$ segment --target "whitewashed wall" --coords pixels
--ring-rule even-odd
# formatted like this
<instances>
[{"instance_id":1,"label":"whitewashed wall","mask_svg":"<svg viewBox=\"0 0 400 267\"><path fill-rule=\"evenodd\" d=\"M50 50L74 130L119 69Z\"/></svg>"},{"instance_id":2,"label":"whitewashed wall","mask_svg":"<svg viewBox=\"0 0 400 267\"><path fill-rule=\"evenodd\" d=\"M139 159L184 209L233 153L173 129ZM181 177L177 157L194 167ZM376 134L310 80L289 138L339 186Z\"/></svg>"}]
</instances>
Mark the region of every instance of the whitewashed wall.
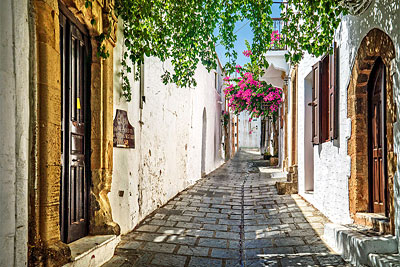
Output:
<instances>
[{"instance_id":1,"label":"whitewashed wall","mask_svg":"<svg viewBox=\"0 0 400 267\"><path fill-rule=\"evenodd\" d=\"M201 162L203 111L205 108L207 117L206 134L206 143L205 172L209 173L223 163L221 147L221 99L215 87L215 75L213 71L209 72L203 67L199 66L195 76L198 85L195 89L183 88L178 88L173 84L164 85L160 78L163 73L163 68L171 70L171 66L168 62L162 63L156 58L146 58L144 65L144 88L145 102L142 109L139 108L139 82L131 81L132 87L132 100L129 104L121 97L120 78L119 73L123 39L120 27L118 34L118 42L114 52L114 115L116 109L127 110L129 121L135 129L136 149L114 148L114 159L112 188L109 195L112 209L113 218L121 227L122 233L126 233L133 229L139 221L158 207L164 204L178 193L201 178ZM124 191L123 196L119 197L119 191Z\"/></svg>"},{"instance_id":2,"label":"whitewashed wall","mask_svg":"<svg viewBox=\"0 0 400 267\"><path fill-rule=\"evenodd\" d=\"M11 0L2 0L0 4L0 42L2 50L0 69L0 185L0 266L27 266L28 216L28 192L27 187L28 183L29 135L29 43L28 0L15 1Z\"/></svg>"},{"instance_id":3,"label":"whitewashed wall","mask_svg":"<svg viewBox=\"0 0 400 267\"><path fill-rule=\"evenodd\" d=\"M399 65L400 59L399 55L400 33L400 5L398 1L386 0L376 0L364 13L358 16L349 15L344 17L342 22L337 30L336 39L339 49L339 88L340 92L339 103L339 139L333 142L328 142L313 147L314 177L314 194L305 194L305 169L304 158L304 147L305 143L304 136L307 131L312 131L304 125L305 117L305 78L311 71L312 65L318 60L308 55L302 60L299 66L298 85L298 102L299 130L298 134L299 172L299 192L308 200L332 220L339 223L347 223L351 221L349 215L348 184L348 179L350 175L350 158L347 154L347 140L351 134L351 121L347 117L347 90L354 61L361 41L372 28L379 28L391 37L396 49L396 58L392 68L394 94L396 103L398 108L400 99L399 90ZM400 222L398 214L399 208L399 172L397 172L395 179L396 224L398 229ZM394 126L395 151L399 156L399 145L400 135L398 119Z\"/></svg>"},{"instance_id":4,"label":"whitewashed wall","mask_svg":"<svg viewBox=\"0 0 400 267\"><path fill-rule=\"evenodd\" d=\"M340 72L340 77L339 88L340 92L339 103L339 140L332 142L326 142L322 144L313 146L311 145L311 120L305 117L306 109L308 117L310 113L308 104L311 96L310 74L313 65L317 62L316 58L307 55L300 63L298 69L298 163L299 185L299 193L309 201L317 208L333 221L339 223L350 223L348 192L348 178L350 174L350 157L347 156L347 141L346 137L350 134L348 125L347 112L347 101L345 101L347 96L347 89L343 84L343 79L344 75ZM305 175L307 169L313 169L314 173L314 194L305 194L306 189L311 189L306 186L305 180L312 178ZM308 171L307 175L312 175Z\"/></svg>"}]
</instances>

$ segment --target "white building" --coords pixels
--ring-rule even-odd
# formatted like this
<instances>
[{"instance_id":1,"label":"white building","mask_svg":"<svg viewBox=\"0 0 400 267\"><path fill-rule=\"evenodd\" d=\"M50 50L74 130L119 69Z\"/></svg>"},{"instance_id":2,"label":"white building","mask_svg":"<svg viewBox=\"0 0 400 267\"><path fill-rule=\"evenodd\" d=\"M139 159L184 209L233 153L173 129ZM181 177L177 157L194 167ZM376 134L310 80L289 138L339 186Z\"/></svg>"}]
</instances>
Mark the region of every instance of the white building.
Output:
<instances>
[{"instance_id":1,"label":"white building","mask_svg":"<svg viewBox=\"0 0 400 267\"><path fill-rule=\"evenodd\" d=\"M29 93L29 60L30 56L29 45L28 4L27 0L20 1L6 0L0 2L0 16L1 20L0 35L0 41L3 53L0 66L0 189L0 266L27 266L28 244L28 160L30 156L29 145L29 124L30 116Z\"/></svg>"},{"instance_id":2,"label":"white building","mask_svg":"<svg viewBox=\"0 0 400 267\"><path fill-rule=\"evenodd\" d=\"M290 90L297 111L289 117L297 123L293 129L296 144L288 149L298 160L298 184L295 185L301 195L336 224L354 224L373 228L373 230L399 236L399 172L397 156L399 152L398 106L400 78L398 74L400 66L399 43L400 7L396 1L384 0L354 2L356 12L343 17L335 35L335 54L316 58L307 54L297 66L292 66ZM349 245L342 236L341 228L333 227L327 234L328 241L354 263L375 266L374 261L380 257L368 255L369 247L355 248L357 241ZM374 246L382 253L390 253L390 241ZM358 250L365 253L366 257L354 256L350 257L347 253L354 253ZM350 246L350 252L345 252L341 248Z\"/></svg>"}]
</instances>

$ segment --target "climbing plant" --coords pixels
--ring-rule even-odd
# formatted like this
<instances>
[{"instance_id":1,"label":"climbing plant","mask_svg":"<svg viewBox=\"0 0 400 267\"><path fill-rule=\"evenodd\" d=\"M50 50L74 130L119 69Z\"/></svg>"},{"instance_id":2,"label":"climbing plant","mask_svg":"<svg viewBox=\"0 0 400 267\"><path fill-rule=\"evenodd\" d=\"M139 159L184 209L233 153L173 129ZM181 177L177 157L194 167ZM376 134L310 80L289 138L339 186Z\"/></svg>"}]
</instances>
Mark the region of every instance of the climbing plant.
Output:
<instances>
[{"instance_id":1,"label":"climbing plant","mask_svg":"<svg viewBox=\"0 0 400 267\"><path fill-rule=\"evenodd\" d=\"M101 58L106 59L110 56L109 52L106 48L105 44L105 40L109 39L111 34L111 27L108 27L106 31L101 33L94 38L97 42L97 50L96 55ZM85 8L92 8L93 6L92 0L85 0ZM93 16L90 21L91 25L95 26L94 25L98 22L96 20ZM108 19L109 23L111 20L111 14L107 14L106 18L104 19Z\"/></svg>"},{"instance_id":2,"label":"climbing plant","mask_svg":"<svg viewBox=\"0 0 400 267\"><path fill-rule=\"evenodd\" d=\"M238 65L234 68L239 77L232 77L226 76L224 79L227 86L224 90L225 96L228 101L228 105L233 111L237 115L243 111L249 112L251 118L260 117L265 118L270 117L272 118L276 116L278 112L279 106L282 102L282 89L273 86L264 81L259 80L263 73L263 69L257 64L258 60L251 50L246 50L242 53L247 57L250 57L250 63L244 65L243 67ZM245 44L249 47L248 43Z\"/></svg>"},{"instance_id":3,"label":"climbing plant","mask_svg":"<svg viewBox=\"0 0 400 267\"><path fill-rule=\"evenodd\" d=\"M234 44L237 39L235 28L237 22L245 21L249 23L254 36L251 46L251 50L261 68L268 68L268 63L264 57L270 46L273 27L273 21L271 17L272 0L125 0L115 0L115 13L122 19L125 51L122 60L122 86L123 94L129 102L131 95L131 91L128 74L133 72L136 80L140 78L140 69L145 57L153 56L158 58L167 65L172 65L173 71L169 67L165 69L161 77L164 83L174 83L180 87L190 86L196 86L195 71L200 62L209 70L216 68L216 44L225 47L225 55L228 61L224 67L228 73L234 73L237 55ZM287 59L297 63L305 51L318 56L328 51L333 37L334 30L340 22L340 14L347 11L335 0L288 0L290 8L283 14L287 25L282 32L286 38L279 40L281 46L285 41L290 49ZM100 50L100 55L106 56L108 51Z\"/></svg>"},{"instance_id":4,"label":"climbing plant","mask_svg":"<svg viewBox=\"0 0 400 267\"><path fill-rule=\"evenodd\" d=\"M254 38L251 48L254 54L261 55L265 54L271 37L272 27L271 10L272 0L189 0L185 1L177 0L116 0L116 14L123 20L123 28L125 51L123 55L123 92L127 94L130 90L129 80L125 76L132 71L136 79L139 79L140 67L146 57L153 56L158 58L162 61L172 65L174 71L164 70L162 77L164 83L175 83L180 87L196 85L196 81L193 77L198 64L201 63L209 70L216 68L216 56L215 49L217 44L223 46L226 51L225 56L229 59L224 68L229 72L234 70L237 54L234 48L234 44L237 39L235 32L235 23L248 20L253 32ZM260 63L267 67L266 59L261 59ZM129 68L129 62L133 63L136 68Z\"/></svg>"},{"instance_id":5,"label":"climbing plant","mask_svg":"<svg viewBox=\"0 0 400 267\"><path fill-rule=\"evenodd\" d=\"M316 56L320 56L330 51L334 37L334 33L340 22L342 14L347 14L348 11L343 2L338 0L288 0L287 7L283 8L283 17L285 24L282 33L285 37L285 42L289 48L289 52L286 56L287 60L295 64L301 60L305 52Z\"/></svg>"}]
</instances>

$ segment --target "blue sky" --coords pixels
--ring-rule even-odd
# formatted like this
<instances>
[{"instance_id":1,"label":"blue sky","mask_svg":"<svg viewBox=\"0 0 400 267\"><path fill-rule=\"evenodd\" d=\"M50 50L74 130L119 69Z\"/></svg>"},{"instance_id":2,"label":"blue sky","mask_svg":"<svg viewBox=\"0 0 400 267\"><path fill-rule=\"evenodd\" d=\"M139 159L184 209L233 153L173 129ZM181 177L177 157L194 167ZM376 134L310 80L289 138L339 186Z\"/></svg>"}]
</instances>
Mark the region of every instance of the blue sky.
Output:
<instances>
[{"instance_id":1,"label":"blue sky","mask_svg":"<svg viewBox=\"0 0 400 267\"><path fill-rule=\"evenodd\" d=\"M245 43L245 39L252 43L253 35L251 28L249 24L250 24L248 20L245 21L241 21L237 22L235 27L235 31L237 35L237 40L235 43L235 49L238 54L237 63L238 64L243 66L244 64L249 62L249 58L246 57L241 53L245 50L247 50ZM216 50L217 54L223 66L228 61L225 57L225 49L221 45L217 45ZM280 18L280 3L274 3L272 6L272 18ZM283 1L281 0L273 2L278 2Z\"/></svg>"}]
</instances>

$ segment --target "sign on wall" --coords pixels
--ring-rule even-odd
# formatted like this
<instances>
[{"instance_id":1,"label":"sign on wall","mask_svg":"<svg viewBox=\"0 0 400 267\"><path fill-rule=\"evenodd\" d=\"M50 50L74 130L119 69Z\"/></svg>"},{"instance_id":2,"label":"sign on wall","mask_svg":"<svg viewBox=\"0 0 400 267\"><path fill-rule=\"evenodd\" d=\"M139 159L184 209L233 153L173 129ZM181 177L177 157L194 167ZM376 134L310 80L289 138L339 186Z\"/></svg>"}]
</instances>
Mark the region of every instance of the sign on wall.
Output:
<instances>
[{"instance_id":1,"label":"sign on wall","mask_svg":"<svg viewBox=\"0 0 400 267\"><path fill-rule=\"evenodd\" d=\"M127 111L126 111L118 109L116 111L116 115L113 124L113 147L128 148L135 148L135 139L134 128L129 122L127 114Z\"/></svg>"}]
</instances>

